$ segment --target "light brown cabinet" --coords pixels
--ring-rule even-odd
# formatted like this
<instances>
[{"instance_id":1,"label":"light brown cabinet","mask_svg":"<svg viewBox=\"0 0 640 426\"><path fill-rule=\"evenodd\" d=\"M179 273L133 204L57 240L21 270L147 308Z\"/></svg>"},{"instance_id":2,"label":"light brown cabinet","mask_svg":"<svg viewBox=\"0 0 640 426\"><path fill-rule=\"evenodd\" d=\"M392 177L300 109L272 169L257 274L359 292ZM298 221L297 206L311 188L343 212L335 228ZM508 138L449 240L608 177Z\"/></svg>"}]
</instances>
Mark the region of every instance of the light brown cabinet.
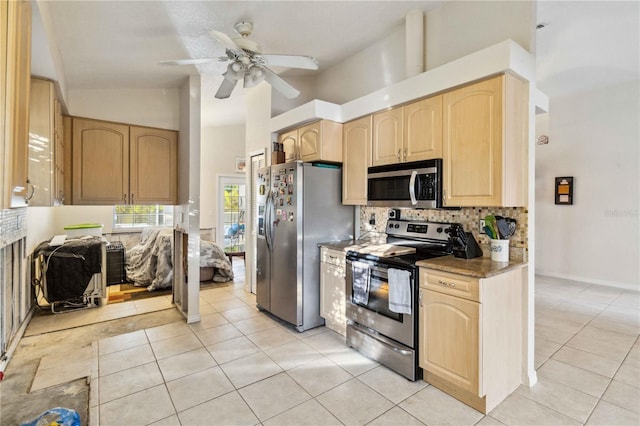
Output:
<instances>
[{"instance_id":1,"label":"light brown cabinet","mask_svg":"<svg viewBox=\"0 0 640 426\"><path fill-rule=\"evenodd\" d=\"M343 186L342 193L344 205L365 205L367 202L367 174L371 161L370 153L371 145L372 116L366 116L359 119L348 122L343 125Z\"/></svg>"},{"instance_id":2,"label":"light brown cabinet","mask_svg":"<svg viewBox=\"0 0 640 426\"><path fill-rule=\"evenodd\" d=\"M402 106L374 114L373 113L372 152L372 166L377 166L402 162L403 136L403 111Z\"/></svg>"},{"instance_id":3,"label":"light brown cabinet","mask_svg":"<svg viewBox=\"0 0 640 426\"><path fill-rule=\"evenodd\" d=\"M342 162L342 124L327 120L320 120L279 135L278 141L282 144L285 152L285 161L289 161L300 160L306 162L322 161L340 163Z\"/></svg>"},{"instance_id":4,"label":"light brown cabinet","mask_svg":"<svg viewBox=\"0 0 640 426\"><path fill-rule=\"evenodd\" d=\"M130 204L163 204L168 205L177 203L177 184L178 180L177 169L177 132L153 128L130 126Z\"/></svg>"},{"instance_id":5,"label":"light brown cabinet","mask_svg":"<svg viewBox=\"0 0 640 426\"><path fill-rule=\"evenodd\" d=\"M483 206L527 206L527 155L528 91L525 83L513 76L506 74L450 91L443 95L443 199L443 205L450 207Z\"/></svg>"},{"instance_id":6,"label":"light brown cabinet","mask_svg":"<svg viewBox=\"0 0 640 426\"><path fill-rule=\"evenodd\" d=\"M373 119L372 166L418 161L442 157L442 94L388 110L374 114Z\"/></svg>"},{"instance_id":7,"label":"light brown cabinet","mask_svg":"<svg viewBox=\"0 0 640 426\"><path fill-rule=\"evenodd\" d=\"M72 118L72 140L73 162L72 190L73 204L102 205L143 204L175 204L177 200L177 132L161 129L145 128L123 124L78 118Z\"/></svg>"},{"instance_id":8,"label":"light brown cabinet","mask_svg":"<svg viewBox=\"0 0 640 426\"><path fill-rule=\"evenodd\" d=\"M33 189L33 193L29 201L29 206L50 206L62 204L64 200L64 146L61 107L56 97L53 82L37 78L32 78L30 93L29 153L29 179Z\"/></svg>"},{"instance_id":9,"label":"light brown cabinet","mask_svg":"<svg viewBox=\"0 0 640 426\"><path fill-rule=\"evenodd\" d=\"M419 365L424 371L424 380L480 411L486 414L518 387L521 381L522 321L521 314L523 269L517 269L487 278L477 278L420 268L419 321Z\"/></svg>"},{"instance_id":10,"label":"light brown cabinet","mask_svg":"<svg viewBox=\"0 0 640 426\"><path fill-rule=\"evenodd\" d=\"M345 311L346 307L345 282L346 277L345 268L345 255L344 251L335 250L324 247L321 248L320 279L320 316L324 318L326 327L346 337L346 316Z\"/></svg>"},{"instance_id":11,"label":"light brown cabinet","mask_svg":"<svg viewBox=\"0 0 640 426\"><path fill-rule=\"evenodd\" d=\"M0 132L2 139L0 144L3 148L4 155L1 159L2 166L2 199L0 203L0 207L5 208L22 206L26 205L26 201L28 189L28 143L29 121L29 102L31 47L31 5L29 1L17 0L18 1L0 2L0 54L2 58L0 64L0 105Z\"/></svg>"},{"instance_id":12,"label":"light brown cabinet","mask_svg":"<svg viewBox=\"0 0 640 426\"><path fill-rule=\"evenodd\" d=\"M285 153L285 162L293 161L297 159L298 149L298 131L299 130L296 129L280 134L277 141L281 144L283 149Z\"/></svg>"}]
</instances>

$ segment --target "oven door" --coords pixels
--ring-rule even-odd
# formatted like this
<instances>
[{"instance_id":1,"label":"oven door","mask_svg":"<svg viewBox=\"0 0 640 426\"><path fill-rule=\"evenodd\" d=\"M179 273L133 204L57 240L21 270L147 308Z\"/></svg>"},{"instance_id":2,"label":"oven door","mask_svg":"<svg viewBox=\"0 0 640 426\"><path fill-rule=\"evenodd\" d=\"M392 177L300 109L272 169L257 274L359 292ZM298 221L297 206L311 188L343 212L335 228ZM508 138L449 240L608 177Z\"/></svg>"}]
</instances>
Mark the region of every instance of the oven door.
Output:
<instances>
[{"instance_id":1,"label":"oven door","mask_svg":"<svg viewBox=\"0 0 640 426\"><path fill-rule=\"evenodd\" d=\"M369 265L370 280L368 301L366 304L356 303L353 296L353 267L351 259L346 261L346 317L357 323L374 330L387 337L402 343L409 347L414 348L415 329L414 318L419 314L416 310L415 295L416 271L412 268L398 268L408 270L411 274L410 278L411 290L411 314L401 314L389 310L388 267L377 262L358 259L358 261Z\"/></svg>"}]
</instances>

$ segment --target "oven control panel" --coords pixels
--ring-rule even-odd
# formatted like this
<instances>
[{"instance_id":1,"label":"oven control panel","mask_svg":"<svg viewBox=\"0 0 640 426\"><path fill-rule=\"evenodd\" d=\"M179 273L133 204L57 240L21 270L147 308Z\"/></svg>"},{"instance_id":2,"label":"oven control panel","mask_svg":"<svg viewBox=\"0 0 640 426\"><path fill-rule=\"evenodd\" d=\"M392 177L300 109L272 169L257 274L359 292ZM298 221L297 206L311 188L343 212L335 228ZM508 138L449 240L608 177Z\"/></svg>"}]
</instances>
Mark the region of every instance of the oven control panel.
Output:
<instances>
[{"instance_id":1,"label":"oven control panel","mask_svg":"<svg viewBox=\"0 0 640 426\"><path fill-rule=\"evenodd\" d=\"M388 222L386 231L387 235L398 237L412 237L422 239L438 240L447 241L449 236L448 231L451 225L450 223L428 222L405 221L399 220L389 220Z\"/></svg>"}]
</instances>

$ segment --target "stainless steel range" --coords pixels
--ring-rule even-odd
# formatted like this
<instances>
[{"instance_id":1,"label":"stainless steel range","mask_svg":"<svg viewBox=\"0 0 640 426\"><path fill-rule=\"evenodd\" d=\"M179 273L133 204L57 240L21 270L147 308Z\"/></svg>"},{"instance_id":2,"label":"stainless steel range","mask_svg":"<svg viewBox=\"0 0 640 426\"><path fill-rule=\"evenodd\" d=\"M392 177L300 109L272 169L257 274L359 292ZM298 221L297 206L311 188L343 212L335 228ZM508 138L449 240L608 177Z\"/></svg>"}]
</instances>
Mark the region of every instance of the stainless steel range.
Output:
<instances>
[{"instance_id":1,"label":"stainless steel range","mask_svg":"<svg viewBox=\"0 0 640 426\"><path fill-rule=\"evenodd\" d=\"M387 226L387 243L347 252L346 285L347 344L367 356L377 361L411 380L421 379L421 371L418 365L418 348L417 344L418 324L418 304L419 274L415 263L420 260L451 254L453 249L449 241L449 228L453 225L441 223L394 220L389 220Z\"/></svg>"}]
</instances>

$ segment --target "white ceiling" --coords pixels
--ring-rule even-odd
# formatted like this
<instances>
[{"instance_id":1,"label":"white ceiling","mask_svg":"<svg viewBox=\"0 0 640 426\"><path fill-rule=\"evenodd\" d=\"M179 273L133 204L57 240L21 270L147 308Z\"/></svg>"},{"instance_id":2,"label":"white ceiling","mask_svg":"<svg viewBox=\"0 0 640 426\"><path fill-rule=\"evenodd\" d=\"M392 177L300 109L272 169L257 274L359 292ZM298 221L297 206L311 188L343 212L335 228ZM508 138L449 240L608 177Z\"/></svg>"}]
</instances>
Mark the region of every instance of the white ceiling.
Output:
<instances>
[{"instance_id":1,"label":"white ceiling","mask_svg":"<svg viewBox=\"0 0 640 426\"><path fill-rule=\"evenodd\" d=\"M244 114L243 89L237 88L230 99L221 101L212 98L227 64L218 63L201 66L170 67L157 65L157 61L184 58L218 57L224 55L224 50L207 32L213 28L235 37L233 26L237 21L246 20L255 23L252 38L261 43L265 53L307 54L318 58L321 72L374 42L380 40L403 24L406 13L416 9L426 12L442 5L444 1L100 1L51 1L46 3L68 89L151 88L176 88L187 74L200 72L203 77L203 99L207 108L217 109L218 113L208 115L217 119L208 125L242 122ZM549 24L537 32L538 87L552 97L637 78L639 73L640 13L638 1L615 2L607 1L539 1L538 6L538 22ZM45 54L34 58L34 70L47 68ZM282 70L285 76L308 71Z\"/></svg>"}]
</instances>

